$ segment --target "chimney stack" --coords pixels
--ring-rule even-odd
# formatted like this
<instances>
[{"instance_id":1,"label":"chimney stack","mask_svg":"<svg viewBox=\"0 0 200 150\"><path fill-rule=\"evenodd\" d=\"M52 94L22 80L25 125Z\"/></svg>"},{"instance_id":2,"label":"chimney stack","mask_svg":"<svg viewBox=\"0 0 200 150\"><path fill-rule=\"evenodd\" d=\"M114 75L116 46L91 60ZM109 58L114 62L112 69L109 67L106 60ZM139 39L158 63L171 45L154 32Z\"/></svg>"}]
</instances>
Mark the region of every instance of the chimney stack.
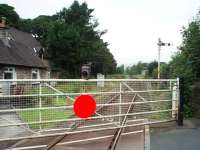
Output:
<instances>
[{"instance_id":1,"label":"chimney stack","mask_svg":"<svg viewBox=\"0 0 200 150\"><path fill-rule=\"evenodd\" d=\"M1 17L0 29L1 28L5 28L6 26L6 18L5 17Z\"/></svg>"},{"instance_id":2,"label":"chimney stack","mask_svg":"<svg viewBox=\"0 0 200 150\"><path fill-rule=\"evenodd\" d=\"M4 44L5 46L10 47L8 36L8 32L6 26L6 18L5 17L1 17L0 28L0 39Z\"/></svg>"}]
</instances>

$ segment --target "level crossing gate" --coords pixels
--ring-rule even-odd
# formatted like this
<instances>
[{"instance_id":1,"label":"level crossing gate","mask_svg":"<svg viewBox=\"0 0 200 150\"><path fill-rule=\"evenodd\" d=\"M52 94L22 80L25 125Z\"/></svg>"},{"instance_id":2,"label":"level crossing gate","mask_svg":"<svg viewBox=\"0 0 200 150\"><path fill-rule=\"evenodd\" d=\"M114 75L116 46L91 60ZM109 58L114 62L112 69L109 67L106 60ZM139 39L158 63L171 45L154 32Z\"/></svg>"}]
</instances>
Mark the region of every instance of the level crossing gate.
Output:
<instances>
[{"instance_id":1,"label":"level crossing gate","mask_svg":"<svg viewBox=\"0 0 200 150\"><path fill-rule=\"evenodd\" d=\"M49 142L53 140L56 136L68 136L67 140L57 142L56 145L67 145L90 141L100 140L106 138L114 138L116 131L120 130L119 134L123 136L136 133L144 132L145 130L141 126L171 121L176 121L178 118L179 100L180 98L179 93L179 79L91 79L87 80L79 79L40 79L34 80L23 79L19 80L0 80L1 89L0 94L0 134L0 142L13 141L18 143L10 147L10 149L29 149L44 148L48 146L48 143L42 142L32 145L27 145L27 140L33 140L39 138L45 139L50 138ZM86 94L92 96L93 96L96 101L96 111L94 115L86 119L82 119L75 116L73 110L73 104L76 97ZM25 144L16 141L26 141ZM5 83L10 86L4 87ZM85 134L91 134L88 136Z\"/></svg>"}]
</instances>

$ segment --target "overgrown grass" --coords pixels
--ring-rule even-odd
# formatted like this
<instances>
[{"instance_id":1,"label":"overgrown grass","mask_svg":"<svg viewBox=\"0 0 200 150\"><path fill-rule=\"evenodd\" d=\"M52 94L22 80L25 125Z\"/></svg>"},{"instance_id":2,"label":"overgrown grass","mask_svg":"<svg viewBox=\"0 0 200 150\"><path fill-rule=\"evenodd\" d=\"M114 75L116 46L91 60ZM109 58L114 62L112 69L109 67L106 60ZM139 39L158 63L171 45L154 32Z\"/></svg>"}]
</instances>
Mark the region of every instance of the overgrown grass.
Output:
<instances>
[{"instance_id":1,"label":"overgrown grass","mask_svg":"<svg viewBox=\"0 0 200 150\"><path fill-rule=\"evenodd\" d=\"M54 85L48 85L52 87L49 87L45 85L41 87L41 89L40 89L39 84L37 85L32 86L25 90L24 94L26 95L35 94L40 94L40 90L41 90L41 95L42 94L48 94L65 93L75 93L90 92L105 91L110 89L114 86L111 84L105 84L105 86L103 87L98 87L96 82L76 82L78 83L72 82L74 83L68 82L70 83L58 83ZM54 90L55 89L57 90ZM60 92L57 92L58 91Z\"/></svg>"},{"instance_id":2,"label":"overgrown grass","mask_svg":"<svg viewBox=\"0 0 200 150\"><path fill-rule=\"evenodd\" d=\"M55 120L66 119L70 117L73 113L72 111L67 111L64 109L60 110L62 109L57 110L59 109L49 109L47 110L36 110L26 111L22 111L18 112L18 114L22 120L22 121L27 123L31 129L38 129L40 128L40 124L30 124L28 123L35 122L39 122L40 120L40 115L41 117L41 121L50 121ZM44 123L46 124L41 124L41 128L47 128L52 127L56 124L54 123Z\"/></svg>"},{"instance_id":3,"label":"overgrown grass","mask_svg":"<svg viewBox=\"0 0 200 150\"><path fill-rule=\"evenodd\" d=\"M38 124L31 124L29 125L29 123L34 122L39 122L40 120L40 115L41 117L41 121L50 121L55 120L66 119L73 115L73 110L71 109L65 110L67 109L62 109L58 108L60 109L54 109L38 110L31 110L21 111L17 112L18 115L23 122L27 123L31 129L39 129L40 125ZM73 104L73 101L68 98L64 97L41 97L42 105L43 109L45 107L55 107L71 105ZM52 127L56 125L56 123L46 123L41 125L42 128L47 128ZM39 103L38 103L32 108L39 108ZM38 99L37 102L39 102Z\"/></svg>"},{"instance_id":4,"label":"overgrown grass","mask_svg":"<svg viewBox=\"0 0 200 150\"><path fill-rule=\"evenodd\" d=\"M197 108L196 106L193 117L196 118L200 119L200 106L198 106Z\"/></svg>"},{"instance_id":5,"label":"overgrown grass","mask_svg":"<svg viewBox=\"0 0 200 150\"><path fill-rule=\"evenodd\" d=\"M164 110L172 109L172 103L171 101L167 102L160 102L152 103L150 104L151 110L151 111ZM148 119L153 120L163 120L168 119L172 117L172 113L171 111L167 112L169 111L166 112L162 112L150 114L148 117ZM153 100L165 100L169 99L170 100L171 98L171 93L165 92L155 92L152 97Z\"/></svg>"},{"instance_id":6,"label":"overgrown grass","mask_svg":"<svg viewBox=\"0 0 200 150\"><path fill-rule=\"evenodd\" d=\"M49 109L47 110L41 110L22 111L18 112L18 116L20 117L22 121L28 124L31 129L38 129L40 128L40 124L29 124L32 122L39 122L40 120L40 115L41 117L41 121L47 121L65 119L69 118L73 115L73 111L72 109L68 110L62 109ZM56 89L56 91L51 88L47 86L42 86L41 89L41 94L54 94L58 93L57 90L59 91L65 93L73 93L90 92L94 92L101 91L110 90L115 86L109 84L104 86L105 87L98 87L95 82L78 82L77 84L73 83L59 83L51 86ZM33 105L34 106L29 106L29 108L39 108L39 103L40 99L38 98L41 98L42 106L43 107L55 107L62 106L73 105L73 100L65 96L41 96L43 97L37 97L32 99L30 98L28 102L28 103ZM40 93L39 85L35 85L26 89L25 90L24 95L30 95L34 94L39 95ZM46 123L41 125L42 128L48 128L56 126L59 123ZM71 98L75 98L75 95L74 97Z\"/></svg>"}]
</instances>

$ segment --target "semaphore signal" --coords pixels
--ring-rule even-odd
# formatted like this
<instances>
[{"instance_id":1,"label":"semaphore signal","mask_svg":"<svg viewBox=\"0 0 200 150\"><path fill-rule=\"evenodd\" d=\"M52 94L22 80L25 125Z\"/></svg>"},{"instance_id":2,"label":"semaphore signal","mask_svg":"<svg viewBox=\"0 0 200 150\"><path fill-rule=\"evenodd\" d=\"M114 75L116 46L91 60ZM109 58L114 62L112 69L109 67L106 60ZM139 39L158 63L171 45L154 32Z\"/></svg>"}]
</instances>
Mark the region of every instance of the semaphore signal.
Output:
<instances>
[{"instance_id":1,"label":"semaphore signal","mask_svg":"<svg viewBox=\"0 0 200 150\"><path fill-rule=\"evenodd\" d=\"M172 43L166 43L162 42L160 38L158 38L158 44L157 42L158 48L158 71L157 78L160 79L160 55L161 47L164 46L172 46Z\"/></svg>"}]
</instances>

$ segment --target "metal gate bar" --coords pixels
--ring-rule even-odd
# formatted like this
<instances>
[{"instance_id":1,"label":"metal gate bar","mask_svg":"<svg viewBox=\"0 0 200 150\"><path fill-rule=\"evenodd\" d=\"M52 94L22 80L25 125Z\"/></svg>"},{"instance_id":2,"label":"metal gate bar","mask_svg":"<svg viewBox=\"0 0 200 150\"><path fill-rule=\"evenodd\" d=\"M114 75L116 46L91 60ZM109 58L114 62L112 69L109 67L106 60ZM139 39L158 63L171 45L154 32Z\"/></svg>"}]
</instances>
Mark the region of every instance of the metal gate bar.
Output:
<instances>
[{"instance_id":1,"label":"metal gate bar","mask_svg":"<svg viewBox=\"0 0 200 150\"><path fill-rule=\"evenodd\" d=\"M21 127L29 133L29 135L25 135L5 137L0 135L0 141L19 140L60 135L68 134L72 135L78 133L94 132L114 129L118 129L121 127L125 128L130 126L134 127L138 126L164 122L168 121L177 120L178 110L182 112L182 111L179 107L180 90L179 83L179 79L101 79L93 79L89 80L75 79L41 79L33 80L24 79L20 80L0 80L0 84L7 83L11 86L3 87L3 91L9 91L8 93L0 92L0 118L3 118L4 114L8 116L8 120L4 122L0 125L0 130L9 131L9 128ZM80 94L88 94L94 97L97 103L97 110L95 115L83 121L82 119L76 117L73 113L73 102ZM125 116L127 116L129 124L125 124L124 126L120 126L119 121ZM144 124L142 123L138 124L133 120L138 120L140 119L148 119L149 121ZM126 111L129 105L135 105L135 109L126 114ZM131 98L134 94L138 94L136 101L131 102ZM72 127L77 124L81 125L76 127L77 130L70 131ZM98 82L104 83L103 86L98 86ZM16 92L23 88L22 92ZM109 123L109 128L105 125ZM60 131L64 131L61 133L57 133ZM98 127L98 130L93 128ZM10 120L14 118L16 120Z\"/></svg>"}]
</instances>

